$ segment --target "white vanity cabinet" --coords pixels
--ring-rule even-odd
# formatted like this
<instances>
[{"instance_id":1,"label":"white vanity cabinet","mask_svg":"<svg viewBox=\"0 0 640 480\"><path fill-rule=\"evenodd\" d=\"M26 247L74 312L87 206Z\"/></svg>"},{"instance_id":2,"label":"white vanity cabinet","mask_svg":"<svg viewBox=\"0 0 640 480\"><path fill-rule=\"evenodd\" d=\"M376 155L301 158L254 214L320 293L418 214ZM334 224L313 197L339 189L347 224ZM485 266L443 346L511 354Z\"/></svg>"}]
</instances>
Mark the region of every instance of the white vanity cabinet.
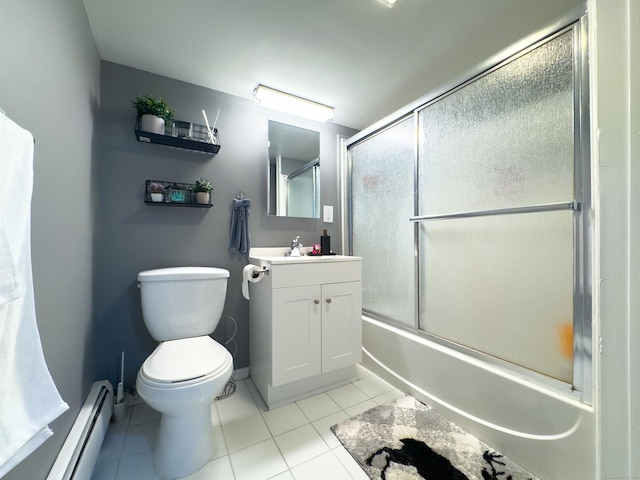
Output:
<instances>
[{"instance_id":1,"label":"white vanity cabinet","mask_svg":"<svg viewBox=\"0 0 640 480\"><path fill-rule=\"evenodd\" d=\"M280 263L278 258L269 262L262 258L251 258L251 262L268 268L269 272L258 283L249 283L250 303L250 374L260 393L269 407L279 406L350 381L355 376L355 364L361 361L362 334L361 329L361 261L359 257L333 256L313 258L302 257L297 261L288 257Z\"/></svg>"},{"instance_id":2,"label":"white vanity cabinet","mask_svg":"<svg viewBox=\"0 0 640 480\"><path fill-rule=\"evenodd\" d=\"M276 386L300 379L352 365L361 360L361 326L359 321L361 310L361 282L341 282L328 284L280 288L273 289L273 306L272 310L273 366L272 384Z\"/></svg>"}]
</instances>

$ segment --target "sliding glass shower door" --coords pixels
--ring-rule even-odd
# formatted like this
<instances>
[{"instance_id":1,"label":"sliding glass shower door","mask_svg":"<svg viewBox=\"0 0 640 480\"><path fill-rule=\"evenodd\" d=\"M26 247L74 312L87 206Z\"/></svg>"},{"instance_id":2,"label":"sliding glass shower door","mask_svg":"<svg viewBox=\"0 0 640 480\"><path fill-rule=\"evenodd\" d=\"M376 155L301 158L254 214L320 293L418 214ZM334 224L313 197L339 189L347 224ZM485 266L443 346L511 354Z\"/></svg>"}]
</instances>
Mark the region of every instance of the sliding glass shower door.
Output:
<instances>
[{"instance_id":1,"label":"sliding glass shower door","mask_svg":"<svg viewBox=\"0 0 640 480\"><path fill-rule=\"evenodd\" d=\"M422 287L420 294L420 328L431 334L568 382L572 382L573 342L574 211L568 209L574 198L574 74L572 56L573 41L572 32L567 32L428 105L419 112L419 215L429 217L420 223L420 267ZM566 205L562 211L545 211L544 207L553 204ZM462 213L452 218L445 215Z\"/></svg>"},{"instance_id":2,"label":"sliding glass shower door","mask_svg":"<svg viewBox=\"0 0 640 480\"><path fill-rule=\"evenodd\" d=\"M585 267L588 242L585 226L589 202L588 117L584 109L587 82L583 27L578 22L421 105L400 121L348 146L351 165L351 218L352 253L363 256L364 309L368 313L413 330L456 348L516 365L568 384L585 386L588 381L575 378L577 368L586 379L583 366L589 352L577 351L583 362L576 368L576 348L587 344L590 313L586 308L590 277Z\"/></svg>"},{"instance_id":3,"label":"sliding glass shower door","mask_svg":"<svg viewBox=\"0 0 640 480\"><path fill-rule=\"evenodd\" d=\"M352 253L363 258L363 308L369 314L411 327L415 327L415 240L414 227L407 220L414 212L415 198L413 184L415 165L415 122L412 116L399 122L385 131L352 148L351 152L352 224Z\"/></svg>"}]
</instances>

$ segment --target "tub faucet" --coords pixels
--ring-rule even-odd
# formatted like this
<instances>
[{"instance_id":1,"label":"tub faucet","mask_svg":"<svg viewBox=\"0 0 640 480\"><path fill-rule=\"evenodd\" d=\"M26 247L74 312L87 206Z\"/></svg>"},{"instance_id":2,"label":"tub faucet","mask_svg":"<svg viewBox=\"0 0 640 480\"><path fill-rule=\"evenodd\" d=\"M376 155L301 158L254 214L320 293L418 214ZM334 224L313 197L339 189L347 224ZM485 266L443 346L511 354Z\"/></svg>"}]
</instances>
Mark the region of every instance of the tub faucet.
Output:
<instances>
[{"instance_id":1,"label":"tub faucet","mask_svg":"<svg viewBox=\"0 0 640 480\"><path fill-rule=\"evenodd\" d=\"M291 256L301 256L300 249L303 245L299 242L300 236L298 235L292 240L291 249Z\"/></svg>"}]
</instances>

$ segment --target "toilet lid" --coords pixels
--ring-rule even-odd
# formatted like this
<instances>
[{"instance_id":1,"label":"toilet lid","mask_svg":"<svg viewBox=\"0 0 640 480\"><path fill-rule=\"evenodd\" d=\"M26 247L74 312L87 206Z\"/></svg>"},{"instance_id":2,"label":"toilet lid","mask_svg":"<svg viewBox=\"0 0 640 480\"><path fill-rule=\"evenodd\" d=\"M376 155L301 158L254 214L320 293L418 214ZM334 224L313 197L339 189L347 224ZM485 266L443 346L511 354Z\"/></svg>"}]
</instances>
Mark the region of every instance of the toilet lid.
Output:
<instances>
[{"instance_id":1,"label":"toilet lid","mask_svg":"<svg viewBox=\"0 0 640 480\"><path fill-rule=\"evenodd\" d=\"M227 366L230 355L226 349L208 336L166 341L161 343L143 364L142 371L145 376L154 381L164 383L173 383L191 380L210 375Z\"/></svg>"}]
</instances>

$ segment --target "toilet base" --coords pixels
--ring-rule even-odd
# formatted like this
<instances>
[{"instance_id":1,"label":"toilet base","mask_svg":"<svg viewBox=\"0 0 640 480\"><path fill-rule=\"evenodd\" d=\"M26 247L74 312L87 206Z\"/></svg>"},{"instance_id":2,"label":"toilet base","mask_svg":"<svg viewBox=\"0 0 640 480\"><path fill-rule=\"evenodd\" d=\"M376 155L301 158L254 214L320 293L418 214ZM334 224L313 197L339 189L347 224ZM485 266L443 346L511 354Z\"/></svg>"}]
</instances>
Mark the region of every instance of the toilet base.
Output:
<instances>
[{"instance_id":1,"label":"toilet base","mask_svg":"<svg viewBox=\"0 0 640 480\"><path fill-rule=\"evenodd\" d=\"M154 466L157 473L166 478L180 478L191 474L204 467L215 453L215 444L211 420L210 405L205 405L177 415L162 414L154 452Z\"/></svg>"}]
</instances>

